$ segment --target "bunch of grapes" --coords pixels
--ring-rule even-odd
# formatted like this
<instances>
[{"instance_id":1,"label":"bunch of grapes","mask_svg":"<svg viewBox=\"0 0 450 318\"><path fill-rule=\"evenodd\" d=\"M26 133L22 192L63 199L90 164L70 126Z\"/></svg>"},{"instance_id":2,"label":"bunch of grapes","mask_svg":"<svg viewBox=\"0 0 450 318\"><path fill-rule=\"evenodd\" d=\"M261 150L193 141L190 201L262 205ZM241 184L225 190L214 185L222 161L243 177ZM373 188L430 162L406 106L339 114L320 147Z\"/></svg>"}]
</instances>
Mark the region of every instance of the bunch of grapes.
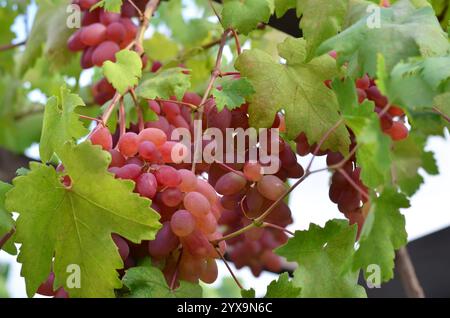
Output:
<instances>
[{"instance_id":1,"label":"bunch of grapes","mask_svg":"<svg viewBox=\"0 0 450 318\"><path fill-rule=\"evenodd\" d=\"M69 39L67 45L70 50L75 52L82 51L81 63L82 69L88 69L94 66L102 66L105 61L115 61L115 54L121 50L131 45L136 36L138 30L137 26L133 21L133 17L139 16L136 10L128 1L124 1L120 13L105 12L102 8L90 9L101 0L74 0L73 3L77 5L83 10L82 23L82 27L73 34ZM102 105L114 96L115 91L111 84L105 79L102 79L93 86L93 95L96 103ZM142 10L144 9L147 1L142 1L136 0L134 4ZM142 48L136 48L138 53L142 54L142 59L144 66L147 62L147 58L143 53Z\"/></svg>"}]
</instances>

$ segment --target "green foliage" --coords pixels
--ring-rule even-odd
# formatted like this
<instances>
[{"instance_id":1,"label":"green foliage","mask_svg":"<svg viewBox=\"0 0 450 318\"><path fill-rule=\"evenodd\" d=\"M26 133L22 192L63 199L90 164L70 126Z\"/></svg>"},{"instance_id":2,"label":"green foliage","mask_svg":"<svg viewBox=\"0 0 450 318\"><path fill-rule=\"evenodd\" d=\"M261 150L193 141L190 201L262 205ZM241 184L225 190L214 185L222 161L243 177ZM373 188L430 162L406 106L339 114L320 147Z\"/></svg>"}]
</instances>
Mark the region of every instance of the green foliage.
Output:
<instances>
[{"instance_id":1,"label":"green foliage","mask_svg":"<svg viewBox=\"0 0 450 318\"><path fill-rule=\"evenodd\" d=\"M75 112L78 106L85 106L85 105L81 98L75 94L71 94L69 90L63 87L58 97L54 96L49 99L45 108L42 133L40 143L40 154L42 162L48 162L56 151L68 141L79 139L88 133L88 131L79 119L79 115Z\"/></svg>"},{"instance_id":2,"label":"green foliage","mask_svg":"<svg viewBox=\"0 0 450 318\"><path fill-rule=\"evenodd\" d=\"M141 78L142 74L142 62L140 56L136 52L128 50L122 50L116 54L117 62L106 61L103 65L103 71L105 76L112 85L117 91L119 93L123 95L128 89L132 88L139 83L139 79Z\"/></svg>"},{"instance_id":3,"label":"green foliage","mask_svg":"<svg viewBox=\"0 0 450 318\"><path fill-rule=\"evenodd\" d=\"M128 270L123 278L123 283L130 291L127 297L138 298L202 298L202 288L197 284L181 281L179 287L173 290L170 289L162 272L157 268L150 265L148 266L141 266L132 268Z\"/></svg>"},{"instance_id":4,"label":"green foliage","mask_svg":"<svg viewBox=\"0 0 450 318\"><path fill-rule=\"evenodd\" d=\"M14 222L11 215L5 208L5 196L8 191L13 187L9 184L0 181L0 239L4 237L14 226Z\"/></svg>"},{"instance_id":5,"label":"green foliage","mask_svg":"<svg viewBox=\"0 0 450 318\"><path fill-rule=\"evenodd\" d=\"M417 8L408 0L401 0L389 8L381 8L379 25L371 17L371 13L367 14L338 35L324 42L319 48L318 54L324 54L333 50L338 52L338 60L340 64L348 61L349 73L355 75L360 75L367 73L372 76L376 76L377 62L377 55L382 54L385 58L388 72L394 68L396 64L407 58L421 56L429 57L447 54L449 47L447 36L441 28L432 8L428 7Z\"/></svg>"},{"instance_id":6,"label":"green foliage","mask_svg":"<svg viewBox=\"0 0 450 318\"><path fill-rule=\"evenodd\" d=\"M239 78L241 79L230 80L223 82L220 90L216 88L212 91L212 95L214 96L218 110L221 111L226 107L231 110L239 107L244 104L246 100L255 92L251 84L248 80L244 78Z\"/></svg>"},{"instance_id":7,"label":"green foliage","mask_svg":"<svg viewBox=\"0 0 450 318\"><path fill-rule=\"evenodd\" d=\"M399 208L409 208L409 203L405 196L398 193L394 189L387 188L382 192L380 196L371 198L371 208L363 228L359 241L359 247L355 255L353 266L354 270L361 268L366 275L370 274L365 271L369 265L374 264L380 266L381 273L381 278L383 282L387 281L393 278L393 274L395 251L403 246L407 243L407 234L405 228L405 217L400 213Z\"/></svg>"},{"instance_id":8,"label":"green foliage","mask_svg":"<svg viewBox=\"0 0 450 318\"><path fill-rule=\"evenodd\" d=\"M244 34L247 34L251 31L257 28L259 22L267 23L271 15L274 11L274 0L225 0L222 12L222 19L224 28L232 28Z\"/></svg>"},{"instance_id":9,"label":"green foliage","mask_svg":"<svg viewBox=\"0 0 450 318\"><path fill-rule=\"evenodd\" d=\"M301 289L294 286L287 273L284 273L279 276L278 280L273 280L267 288L267 292L265 298L296 298L300 297Z\"/></svg>"},{"instance_id":10,"label":"green foliage","mask_svg":"<svg viewBox=\"0 0 450 318\"><path fill-rule=\"evenodd\" d=\"M338 76L339 72L333 59L328 56L323 56L306 63L306 42L302 39L293 39L289 38L279 46L280 57L287 59L287 64L281 64L273 59L269 54L259 50L253 50L245 51L237 60L236 67L244 77L248 78L255 90L255 94L250 97L250 106L249 110L250 122L253 127L268 127L272 125L274 116L279 110L284 109L286 113L286 122L287 136L292 139L302 132L306 134L311 144L319 142L323 137L341 118L338 112L338 105L336 95L323 84L325 80ZM334 131L323 145L323 149L330 149L347 153L350 142L347 131L343 125Z\"/></svg>"},{"instance_id":11,"label":"green foliage","mask_svg":"<svg viewBox=\"0 0 450 318\"><path fill-rule=\"evenodd\" d=\"M296 231L295 236L288 241L285 245L277 249L277 254L284 257L289 261L294 261L298 263L298 268L295 270L293 282L294 286L301 288L301 297L305 298L318 297L366 297L364 288L358 285L358 271L353 271L350 265L355 252L354 247L356 236L356 226L349 226L347 221L341 220L333 220L326 223L324 229L312 223L307 231Z\"/></svg>"},{"instance_id":12,"label":"green foliage","mask_svg":"<svg viewBox=\"0 0 450 318\"><path fill-rule=\"evenodd\" d=\"M93 6L92 10L96 8L101 7L105 9L106 11L110 12L119 13L121 12L121 8L123 1L124 0L102 0Z\"/></svg>"},{"instance_id":13,"label":"green foliage","mask_svg":"<svg viewBox=\"0 0 450 318\"><path fill-rule=\"evenodd\" d=\"M147 99L153 99L157 98L168 99L173 96L175 96L179 99L181 99L190 86L189 75L185 74L183 69L179 68L171 68L162 70L155 74L150 74L144 78L140 85L137 88L136 92L138 96Z\"/></svg>"},{"instance_id":14,"label":"green foliage","mask_svg":"<svg viewBox=\"0 0 450 318\"><path fill-rule=\"evenodd\" d=\"M88 141L76 146L66 143L57 153L64 165L66 173L71 178L71 186L67 189L61 182L61 175L52 167L37 163L30 163L31 172L27 175L16 178L13 182L14 187L7 195L6 204L9 211L15 211L20 214L16 224L16 242L22 244L18 260L22 263L22 274L26 279L28 296L32 296L42 282L46 280L52 267L55 274L55 287L65 286L71 297L113 297L115 288L122 287L116 270L122 268L123 264L116 247L111 237L111 233L116 233L134 242L154 239L155 233L160 227L158 214L149 208L151 202L133 193L134 182L116 180L107 170L111 155L97 147L93 147ZM71 263L80 266L82 279L81 288L70 288L65 285L68 275L67 268Z\"/></svg>"}]
</instances>

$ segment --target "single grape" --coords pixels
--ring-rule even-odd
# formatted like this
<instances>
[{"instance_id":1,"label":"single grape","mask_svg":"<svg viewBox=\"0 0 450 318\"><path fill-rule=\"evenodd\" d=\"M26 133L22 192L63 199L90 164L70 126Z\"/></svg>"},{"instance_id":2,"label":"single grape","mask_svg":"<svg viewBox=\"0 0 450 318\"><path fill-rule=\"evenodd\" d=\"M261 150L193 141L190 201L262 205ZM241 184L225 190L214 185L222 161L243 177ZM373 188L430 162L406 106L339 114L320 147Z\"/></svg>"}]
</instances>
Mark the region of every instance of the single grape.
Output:
<instances>
[{"instance_id":1,"label":"single grape","mask_svg":"<svg viewBox=\"0 0 450 318\"><path fill-rule=\"evenodd\" d=\"M191 192L196 190L197 186L197 178L193 172L189 170L185 169L181 169L177 171L180 175L182 180L179 186L179 189L183 192Z\"/></svg>"},{"instance_id":2,"label":"single grape","mask_svg":"<svg viewBox=\"0 0 450 318\"><path fill-rule=\"evenodd\" d=\"M40 285L37 291L38 294L46 296L53 296L55 295L55 291L53 289L54 282L55 276L53 272L51 272L48 277L46 281Z\"/></svg>"},{"instance_id":3,"label":"single grape","mask_svg":"<svg viewBox=\"0 0 450 318\"><path fill-rule=\"evenodd\" d=\"M111 61L115 62L115 54L120 51L120 47L115 43L111 41L105 41L98 45L94 51L92 55L92 61L94 65L98 66L102 66L105 61Z\"/></svg>"},{"instance_id":4,"label":"single grape","mask_svg":"<svg viewBox=\"0 0 450 318\"><path fill-rule=\"evenodd\" d=\"M247 180L241 175L235 172L229 172L220 178L217 182L215 188L218 193L224 195L231 195L235 194L239 192L246 186L247 182Z\"/></svg>"},{"instance_id":5,"label":"single grape","mask_svg":"<svg viewBox=\"0 0 450 318\"><path fill-rule=\"evenodd\" d=\"M206 262L206 268L202 273L200 277L200 278L203 282L207 284L211 284L215 282L217 280L218 274L218 269L217 264L215 259L209 258Z\"/></svg>"},{"instance_id":6,"label":"single grape","mask_svg":"<svg viewBox=\"0 0 450 318\"><path fill-rule=\"evenodd\" d=\"M121 15L118 13L103 11L101 11L100 14L99 19L100 17L100 22L105 25L108 25L121 20Z\"/></svg>"},{"instance_id":7,"label":"single grape","mask_svg":"<svg viewBox=\"0 0 450 318\"><path fill-rule=\"evenodd\" d=\"M136 182L136 188L137 192L143 196L148 198L153 199L157 191L157 181L154 175L150 173L142 173L144 174L140 175Z\"/></svg>"},{"instance_id":8,"label":"single grape","mask_svg":"<svg viewBox=\"0 0 450 318\"><path fill-rule=\"evenodd\" d=\"M285 184L278 177L271 175L265 175L257 184L257 188L261 195L262 195L266 198L272 201L276 201L278 199L282 197L286 190Z\"/></svg>"},{"instance_id":9,"label":"single grape","mask_svg":"<svg viewBox=\"0 0 450 318\"><path fill-rule=\"evenodd\" d=\"M218 201L218 197L216 192L212 186L207 182L201 179L197 179L197 186L196 191L200 193L208 199L209 203L213 205L214 204Z\"/></svg>"},{"instance_id":10,"label":"single grape","mask_svg":"<svg viewBox=\"0 0 450 318\"><path fill-rule=\"evenodd\" d=\"M119 44L125 39L126 31L125 27L119 22L114 22L110 24L109 24L107 28L106 35L106 39L114 42Z\"/></svg>"},{"instance_id":11,"label":"single grape","mask_svg":"<svg viewBox=\"0 0 450 318\"><path fill-rule=\"evenodd\" d=\"M94 66L94 65L92 61L92 56L94 51L96 47L88 47L88 48L84 50L82 55L81 57L81 61L80 63L82 68L84 69L88 69Z\"/></svg>"},{"instance_id":12,"label":"single grape","mask_svg":"<svg viewBox=\"0 0 450 318\"><path fill-rule=\"evenodd\" d=\"M116 234L112 234L112 238L114 242L118 249L120 255L123 261L124 261L128 258L130 250L129 251L129 247L126 241L120 236Z\"/></svg>"},{"instance_id":13,"label":"single grape","mask_svg":"<svg viewBox=\"0 0 450 318\"><path fill-rule=\"evenodd\" d=\"M118 144L118 148L122 155L126 157L134 157L138 151L139 143L138 135L132 132L127 132L120 138Z\"/></svg>"},{"instance_id":14,"label":"single grape","mask_svg":"<svg viewBox=\"0 0 450 318\"><path fill-rule=\"evenodd\" d=\"M384 131L395 141L399 141L403 140L407 138L409 134L408 128L401 122L393 122L393 123L392 127Z\"/></svg>"},{"instance_id":15,"label":"single grape","mask_svg":"<svg viewBox=\"0 0 450 318\"><path fill-rule=\"evenodd\" d=\"M366 73L363 77L356 80L356 87L359 89L363 90L367 90L370 86L370 79L368 75Z\"/></svg>"},{"instance_id":16,"label":"single grape","mask_svg":"<svg viewBox=\"0 0 450 318\"><path fill-rule=\"evenodd\" d=\"M169 207L175 207L180 205L183 200L183 195L181 191L177 188L168 188L162 192L161 195L161 199L164 204L165 205Z\"/></svg>"},{"instance_id":17,"label":"single grape","mask_svg":"<svg viewBox=\"0 0 450 318\"><path fill-rule=\"evenodd\" d=\"M81 41L81 37L80 36L81 32L82 31L78 30L76 32L72 34L68 41L68 49L75 52L84 50L87 46Z\"/></svg>"},{"instance_id":18,"label":"single grape","mask_svg":"<svg viewBox=\"0 0 450 318\"><path fill-rule=\"evenodd\" d=\"M161 166L155 173L156 178L159 184L163 186L172 187L176 187L180 185L182 180L180 175L176 169L170 166Z\"/></svg>"},{"instance_id":19,"label":"single grape","mask_svg":"<svg viewBox=\"0 0 450 318\"><path fill-rule=\"evenodd\" d=\"M180 115L180 108L178 105L178 104L170 102L162 102L161 104L161 108L164 113L165 113L167 117L174 117Z\"/></svg>"},{"instance_id":20,"label":"single grape","mask_svg":"<svg viewBox=\"0 0 450 318\"><path fill-rule=\"evenodd\" d=\"M168 256L171 252L177 248L179 244L179 240L177 236L173 233L171 227L170 222L164 222L162 228L157 232L155 240L149 241L148 245L148 249L151 256L159 258Z\"/></svg>"},{"instance_id":21,"label":"single grape","mask_svg":"<svg viewBox=\"0 0 450 318\"><path fill-rule=\"evenodd\" d=\"M215 232L216 232L218 224L216 219L212 213L209 213L204 216L199 217L196 219L198 228L199 229L205 234L211 234Z\"/></svg>"},{"instance_id":22,"label":"single grape","mask_svg":"<svg viewBox=\"0 0 450 318\"><path fill-rule=\"evenodd\" d=\"M116 176L116 177L120 179L136 180L141 174L142 170L141 166L139 166L135 164L127 164L117 169Z\"/></svg>"},{"instance_id":23,"label":"single grape","mask_svg":"<svg viewBox=\"0 0 450 318\"><path fill-rule=\"evenodd\" d=\"M185 210L180 210L176 212L172 215L171 222L171 228L174 233L179 237L183 237L188 235L190 234L195 230L196 224L195 218L193 216L189 211Z\"/></svg>"},{"instance_id":24,"label":"single grape","mask_svg":"<svg viewBox=\"0 0 450 318\"><path fill-rule=\"evenodd\" d=\"M155 128L146 128L139 133L139 138L141 142L145 141L149 141L154 143L156 147L159 147L163 145L167 140L167 135L165 134L163 130Z\"/></svg>"},{"instance_id":25,"label":"single grape","mask_svg":"<svg viewBox=\"0 0 450 318\"><path fill-rule=\"evenodd\" d=\"M100 127L94 131L90 137L90 141L91 141L93 145L100 145L105 150L111 150L113 145L112 136L107 127Z\"/></svg>"},{"instance_id":26,"label":"single grape","mask_svg":"<svg viewBox=\"0 0 450 318\"><path fill-rule=\"evenodd\" d=\"M80 41L84 44L88 46L94 46L98 45L104 41L106 40L106 33L107 29L104 24L100 23L95 23L90 25L89 25L82 28L80 32Z\"/></svg>"},{"instance_id":27,"label":"single grape","mask_svg":"<svg viewBox=\"0 0 450 318\"><path fill-rule=\"evenodd\" d=\"M153 142L148 141L144 141L139 144L139 148L138 149L140 157L144 160L148 162L155 163L161 162L162 160L162 156L161 154Z\"/></svg>"},{"instance_id":28,"label":"single grape","mask_svg":"<svg viewBox=\"0 0 450 318\"><path fill-rule=\"evenodd\" d=\"M245 176L249 181L256 182L262 179L262 168L260 164L256 162L247 162L244 166L243 171Z\"/></svg>"},{"instance_id":29,"label":"single grape","mask_svg":"<svg viewBox=\"0 0 450 318\"><path fill-rule=\"evenodd\" d=\"M182 246L187 250L189 254L199 258L205 258L211 255L214 251L211 244L207 238L203 233L198 230L194 230L191 234L181 238Z\"/></svg>"},{"instance_id":30,"label":"single grape","mask_svg":"<svg viewBox=\"0 0 450 318\"><path fill-rule=\"evenodd\" d=\"M119 151L115 149L110 149L109 152L111 156L112 160L111 159L110 167L121 167L126 164L126 160L123 156Z\"/></svg>"},{"instance_id":31,"label":"single grape","mask_svg":"<svg viewBox=\"0 0 450 318\"><path fill-rule=\"evenodd\" d=\"M196 217L200 218L206 215L210 212L211 208L211 206L209 202L206 197L202 194L198 192L190 192L185 195L183 202L186 209Z\"/></svg>"}]
</instances>

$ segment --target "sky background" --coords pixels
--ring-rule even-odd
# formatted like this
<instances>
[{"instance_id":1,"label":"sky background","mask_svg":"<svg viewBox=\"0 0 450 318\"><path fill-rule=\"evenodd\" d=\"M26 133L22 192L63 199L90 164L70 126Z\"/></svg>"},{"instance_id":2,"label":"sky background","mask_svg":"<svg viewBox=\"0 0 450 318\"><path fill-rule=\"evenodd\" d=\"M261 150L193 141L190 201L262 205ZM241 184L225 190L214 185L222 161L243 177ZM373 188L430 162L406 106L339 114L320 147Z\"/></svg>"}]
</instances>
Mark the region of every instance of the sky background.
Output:
<instances>
[{"instance_id":1,"label":"sky background","mask_svg":"<svg viewBox=\"0 0 450 318\"><path fill-rule=\"evenodd\" d=\"M427 149L434 152L441 174L437 176L428 176L425 172L421 172L425 179L425 183L411 201L411 208L402 211L406 218L406 224L409 240L413 240L450 226L450 209L448 203L448 197L450 193L450 146L450 136L446 132L446 139L434 137L430 138ZM322 226L329 220L335 218L343 218L342 214L338 212L336 205L331 202L328 197L329 183L329 172L312 175L297 189L293 192L290 198L290 206L294 217L295 223L288 228L293 231L307 229L311 222ZM7 263L11 265L8 280L8 288L12 297L26 297L24 280L20 275L20 265L14 257L0 250L0 263ZM236 270L237 277L240 277L244 287L257 289L257 295L264 295L267 285L277 276L266 273L257 278L253 277L249 269ZM26 38L23 20L19 19L13 28L17 35L17 43ZM186 0L187 7L186 18L197 16L198 13L190 0ZM326 167L325 158L319 157L315 162L312 169ZM30 26L36 11L35 7L31 6L28 13L29 24ZM219 269L221 278L230 276L222 263ZM30 156L37 157L37 146L35 145L27 152ZM298 158L305 167L309 161L310 157ZM35 98L42 100L43 96L36 91ZM91 73L87 72L83 77L87 81ZM221 279L220 277L213 286L220 286Z\"/></svg>"}]
</instances>

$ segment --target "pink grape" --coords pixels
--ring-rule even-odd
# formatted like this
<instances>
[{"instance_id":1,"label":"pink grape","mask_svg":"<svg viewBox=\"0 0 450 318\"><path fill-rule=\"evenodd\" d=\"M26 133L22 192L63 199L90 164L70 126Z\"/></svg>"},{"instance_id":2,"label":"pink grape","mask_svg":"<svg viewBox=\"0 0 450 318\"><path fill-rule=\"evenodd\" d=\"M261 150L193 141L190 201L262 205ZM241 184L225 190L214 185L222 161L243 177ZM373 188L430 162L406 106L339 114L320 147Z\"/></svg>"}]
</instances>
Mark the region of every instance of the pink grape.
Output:
<instances>
[{"instance_id":1,"label":"pink grape","mask_svg":"<svg viewBox=\"0 0 450 318\"><path fill-rule=\"evenodd\" d=\"M237 193L243 189L246 185L247 181L243 176L238 174L234 172L229 172L220 178L217 182L215 188L218 193L224 195L232 195Z\"/></svg>"},{"instance_id":2,"label":"pink grape","mask_svg":"<svg viewBox=\"0 0 450 318\"><path fill-rule=\"evenodd\" d=\"M148 198L153 199L156 194L157 190L157 181L154 175L150 173L142 173L144 174L140 175L136 182L136 190L143 196Z\"/></svg>"},{"instance_id":3,"label":"pink grape","mask_svg":"<svg viewBox=\"0 0 450 318\"><path fill-rule=\"evenodd\" d=\"M181 238L182 243L184 248L188 251L188 253L196 257L200 258L204 258L210 255L214 252L212 247L209 241L205 235L198 230L194 230L191 234Z\"/></svg>"},{"instance_id":4,"label":"pink grape","mask_svg":"<svg viewBox=\"0 0 450 318\"><path fill-rule=\"evenodd\" d=\"M189 170L185 169L180 169L178 171L181 177L181 182L179 186L179 189L183 192L191 192L196 190L197 186L197 178L193 172Z\"/></svg>"},{"instance_id":5,"label":"pink grape","mask_svg":"<svg viewBox=\"0 0 450 318\"><path fill-rule=\"evenodd\" d=\"M247 162L244 166L244 171L243 169L244 174L247 179L247 180L255 182L260 180L262 177L262 168L260 164L256 162Z\"/></svg>"},{"instance_id":6,"label":"pink grape","mask_svg":"<svg viewBox=\"0 0 450 318\"><path fill-rule=\"evenodd\" d=\"M118 148L122 155L126 157L131 157L135 156L138 151L139 143L138 135L132 132L126 132L120 139L118 143Z\"/></svg>"},{"instance_id":7,"label":"pink grape","mask_svg":"<svg viewBox=\"0 0 450 318\"><path fill-rule=\"evenodd\" d=\"M161 154L153 142L149 141L144 141L139 144L139 146L138 151L141 158L148 162L157 163L157 162L161 162L162 158Z\"/></svg>"},{"instance_id":8,"label":"pink grape","mask_svg":"<svg viewBox=\"0 0 450 318\"><path fill-rule=\"evenodd\" d=\"M151 256L156 257L164 257L168 256L171 252L177 248L179 244L179 240L177 236L173 233L171 229L170 222L165 222L162 227L157 234L155 240L148 242L148 249Z\"/></svg>"},{"instance_id":9,"label":"pink grape","mask_svg":"<svg viewBox=\"0 0 450 318\"><path fill-rule=\"evenodd\" d=\"M53 272L51 272L48 277L46 281L40 285L37 291L38 294L46 296L53 296L55 295L55 291L53 289L54 282L55 276Z\"/></svg>"},{"instance_id":10,"label":"pink grape","mask_svg":"<svg viewBox=\"0 0 450 318\"><path fill-rule=\"evenodd\" d=\"M286 190L285 184L278 177L271 175L266 175L257 183L257 188L261 195L262 195L266 198L272 201L276 201L278 199L283 195Z\"/></svg>"},{"instance_id":11,"label":"pink grape","mask_svg":"<svg viewBox=\"0 0 450 318\"><path fill-rule=\"evenodd\" d=\"M176 212L172 215L171 222L171 228L172 230L177 236L182 237L186 236L190 234L195 230L196 224L195 218L193 216L189 211L185 210L180 210Z\"/></svg>"},{"instance_id":12,"label":"pink grape","mask_svg":"<svg viewBox=\"0 0 450 318\"><path fill-rule=\"evenodd\" d=\"M195 216L199 218L206 216L210 211L211 210L211 206L207 198L202 194L198 192L190 192L185 195L183 202L186 209Z\"/></svg>"},{"instance_id":13,"label":"pink grape","mask_svg":"<svg viewBox=\"0 0 450 318\"><path fill-rule=\"evenodd\" d=\"M115 42L119 44L124 40L126 34L126 30L124 26L119 22L114 22L110 24L109 24L107 28L106 35L106 39Z\"/></svg>"},{"instance_id":14,"label":"pink grape","mask_svg":"<svg viewBox=\"0 0 450 318\"><path fill-rule=\"evenodd\" d=\"M126 160L123 156L119 151L115 149L110 149L109 152L111 156L112 160L111 159L110 167L121 167L126 164Z\"/></svg>"},{"instance_id":15,"label":"pink grape","mask_svg":"<svg viewBox=\"0 0 450 318\"><path fill-rule=\"evenodd\" d=\"M115 62L115 55L119 50L120 52L120 47L115 43L111 41L106 41L97 46L97 47L93 53L92 56L92 61L94 65L98 66L102 66L105 61L111 61Z\"/></svg>"},{"instance_id":16,"label":"pink grape","mask_svg":"<svg viewBox=\"0 0 450 318\"><path fill-rule=\"evenodd\" d=\"M90 25L89 25L82 28L81 31L80 35L80 39L82 43L88 46L94 46L99 44L106 40L106 32L107 30L104 24L100 23L95 23Z\"/></svg>"},{"instance_id":17,"label":"pink grape","mask_svg":"<svg viewBox=\"0 0 450 318\"><path fill-rule=\"evenodd\" d=\"M93 145L98 145L102 146L103 149L108 151L108 150L112 149L113 142L112 140L112 136L107 127L99 127L101 128L96 129L90 137L90 139Z\"/></svg>"},{"instance_id":18,"label":"pink grape","mask_svg":"<svg viewBox=\"0 0 450 318\"><path fill-rule=\"evenodd\" d=\"M161 130L156 128L146 128L139 133L139 139L141 142L145 141L149 141L153 143L156 147L160 147L161 146L167 141L167 137L165 133Z\"/></svg>"},{"instance_id":19,"label":"pink grape","mask_svg":"<svg viewBox=\"0 0 450 318\"><path fill-rule=\"evenodd\" d=\"M168 166L161 166L155 173L156 178L159 184L163 186L172 187L177 187L181 182L181 177L177 170L175 168Z\"/></svg>"},{"instance_id":20,"label":"pink grape","mask_svg":"<svg viewBox=\"0 0 450 318\"><path fill-rule=\"evenodd\" d=\"M168 188L162 192L161 195L161 199L164 204L165 205L169 207L175 207L179 205L180 205L183 200L183 195L181 191L177 188Z\"/></svg>"},{"instance_id":21,"label":"pink grape","mask_svg":"<svg viewBox=\"0 0 450 318\"><path fill-rule=\"evenodd\" d=\"M79 0L79 4L81 9L86 10L88 10L94 5L101 0Z\"/></svg>"},{"instance_id":22,"label":"pink grape","mask_svg":"<svg viewBox=\"0 0 450 318\"><path fill-rule=\"evenodd\" d=\"M80 29L73 34L71 36L68 41L68 49L75 52L76 51L81 51L85 49L86 48L86 44L82 43L80 35L81 33Z\"/></svg>"},{"instance_id":23,"label":"pink grape","mask_svg":"<svg viewBox=\"0 0 450 318\"><path fill-rule=\"evenodd\" d=\"M95 47L90 47L83 51L83 53L81 59L81 66L83 69L87 69L93 67L94 65L92 61L92 56L95 49Z\"/></svg>"},{"instance_id":24,"label":"pink grape","mask_svg":"<svg viewBox=\"0 0 450 318\"><path fill-rule=\"evenodd\" d=\"M123 261L124 261L128 258L130 250L129 251L129 247L126 241L120 236L116 234L112 234L112 238L118 249L120 255Z\"/></svg>"},{"instance_id":25,"label":"pink grape","mask_svg":"<svg viewBox=\"0 0 450 318\"><path fill-rule=\"evenodd\" d=\"M201 179L197 179L197 185L196 192L200 193L207 198L210 204L214 204L218 201L218 197L216 192L214 188L207 182Z\"/></svg>"},{"instance_id":26,"label":"pink grape","mask_svg":"<svg viewBox=\"0 0 450 318\"><path fill-rule=\"evenodd\" d=\"M217 264L215 259L209 258L206 263L206 268L202 273L200 277L200 278L203 282L207 284L211 284L215 282L217 280L218 274L218 269Z\"/></svg>"},{"instance_id":27,"label":"pink grape","mask_svg":"<svg viewBox=\"0 0 450 318\"><path fill-rule=\"evenodd\" d=\"M100 14L100 22L105 25L108 25L112 23L120 21L121 17L122 16L118 13L103 11L101 11Z\"/></svg>"},{"instance_id":28,"label":"pink grape","mask_svg":"<svg viewBox=\"0 0 450 318\"><path fill-rule=\"evenodd\" d=\"M141 167L135 164L127 164L117 169L116 175L118 179L122 179L135 180L141 175L142 169Z\"/></svg>"},{"instance_id":29,"label":"pink grape","mask_svg":"<svg viewBox=\"0 0 450 318\"><path fill-rule=\"evenodd\" d=\"M217 229L217 221L213 214L209 213L204 216L200 217L197 218L197 225L200 230L204 233L206 234L210 234L214 233Z\"/></svg>"}]
</instances>

